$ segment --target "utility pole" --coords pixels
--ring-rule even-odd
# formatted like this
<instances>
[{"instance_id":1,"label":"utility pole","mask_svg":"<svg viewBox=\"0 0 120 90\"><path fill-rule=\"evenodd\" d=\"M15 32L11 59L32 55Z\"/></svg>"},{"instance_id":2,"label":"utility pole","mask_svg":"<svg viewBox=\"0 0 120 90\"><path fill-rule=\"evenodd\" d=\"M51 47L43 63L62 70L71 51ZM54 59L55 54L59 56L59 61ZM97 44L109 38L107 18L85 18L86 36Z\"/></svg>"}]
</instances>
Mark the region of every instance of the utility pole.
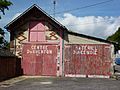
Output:
<instances>
[{"instance_id":1,"label":"utility pole","mask_svg":"<svg viewBox=\"0 0 120 90\"><path fill-rule=\"evenodd\" d=\"M56 4L56 0L53 0L53 6L54 4L53 11L53 15L55 19L55 14Z\"/></svg>"}]
</instances>

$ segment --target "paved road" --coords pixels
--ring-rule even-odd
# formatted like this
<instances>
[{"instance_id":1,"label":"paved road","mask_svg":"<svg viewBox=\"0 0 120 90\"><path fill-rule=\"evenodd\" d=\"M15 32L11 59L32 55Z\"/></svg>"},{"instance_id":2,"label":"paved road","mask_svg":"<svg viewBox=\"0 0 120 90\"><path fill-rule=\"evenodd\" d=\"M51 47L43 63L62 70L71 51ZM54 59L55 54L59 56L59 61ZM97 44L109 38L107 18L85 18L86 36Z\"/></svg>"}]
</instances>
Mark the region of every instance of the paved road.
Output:
<instances>
[{"instance_id":1,"label":"paved road","mask_svg":"<svg viewBox=\"0 0 120 90\"><path fill-rule=\"evenodd\" d=\"M33 79L27 79L23 81L18 82L11 85L5 86L0 86L0 90L120 90L120 80L106 79L99 79L83 78L33 78L35 79L31 78Z\"/></svg>"}]
</instances>

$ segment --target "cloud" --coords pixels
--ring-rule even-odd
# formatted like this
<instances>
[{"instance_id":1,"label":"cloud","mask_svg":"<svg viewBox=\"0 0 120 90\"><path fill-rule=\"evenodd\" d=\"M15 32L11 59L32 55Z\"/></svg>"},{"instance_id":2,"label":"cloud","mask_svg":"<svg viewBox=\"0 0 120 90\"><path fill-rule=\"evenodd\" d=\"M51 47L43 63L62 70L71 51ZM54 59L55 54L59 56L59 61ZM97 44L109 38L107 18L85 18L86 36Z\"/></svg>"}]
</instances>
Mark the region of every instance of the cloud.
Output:
<instances>
[{"instance_id":1,"label":"cloud","mask_svg":"<svg viewBox=\"0 0 120 90\"><path fill-rule=\"evenodd\" d=\"M62 17L57 17L56 19L69 29L71 31L73 31L79 33L88 35L97 37L106 39L106 38L114 33L115 33L118 28L119 26L120 28L120 16L116 17L110 16L112 17L107 16L101 17L103 16L85 16L83 17L75 16L69 13L65 13ZM22 13L17 13L13 16L12 20L19 16Z\"/></svg>"},{"instance_id":2,"label":"cloud","mask_svg":"<svg viewBox=\"0 0 120 90\"><path fill-rule=\"evenodd\" d=\"M120 16L118 17L114 17L110 16L112 17L104 16L106 17L99 16L95 17L97 16L92 16L78 17L73 15L69 13L66 13L62 16L64 17L57 17L57 20L60 22L70 30L75 32L88 35L97 37L101 38L105 38L104 39L116 32L116 31L120 25Z\"/></svg>"}]
</instances>

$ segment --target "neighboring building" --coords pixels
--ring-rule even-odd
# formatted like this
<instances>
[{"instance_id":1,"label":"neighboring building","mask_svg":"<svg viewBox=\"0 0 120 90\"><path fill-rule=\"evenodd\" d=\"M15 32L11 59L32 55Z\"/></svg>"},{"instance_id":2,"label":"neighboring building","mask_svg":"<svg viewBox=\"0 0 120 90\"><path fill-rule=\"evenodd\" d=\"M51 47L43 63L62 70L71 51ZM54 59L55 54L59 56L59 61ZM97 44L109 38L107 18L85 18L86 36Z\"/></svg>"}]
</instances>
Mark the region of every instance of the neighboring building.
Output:
<instances>
[{"instance_id":1,"label":"neighboring building","mask_svg":"<svg viewBox=\"0 0 120 90\"><path fill-rule=\"evenodd\" d=\"M33 5L20 15L4 27L10 32L10 48L13 52L15 54L22 59L22 64L23 72L25 75L29 75L50 76L77 76L75 77L84 76L104 76L108 76L112 75L112 67L113 59L114 47L112 43L108 41L101 39L85 35L72 32L68 31L68 29L57 21L36 5Z\"/></svg>"}]
</instances>

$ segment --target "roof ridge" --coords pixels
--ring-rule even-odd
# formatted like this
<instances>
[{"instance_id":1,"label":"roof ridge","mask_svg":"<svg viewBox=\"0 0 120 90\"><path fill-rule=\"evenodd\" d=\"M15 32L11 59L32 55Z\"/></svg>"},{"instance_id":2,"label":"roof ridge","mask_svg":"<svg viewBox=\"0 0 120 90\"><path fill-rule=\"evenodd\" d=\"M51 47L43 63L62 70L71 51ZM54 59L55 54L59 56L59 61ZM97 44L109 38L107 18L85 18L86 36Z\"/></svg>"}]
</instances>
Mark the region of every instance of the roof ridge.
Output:
<instances>
[{"instance_id":1,"label":"roof ridge","mask_svg":"<svg viewBox=\"0 0 120 90\"><path fill-rule=\"evenodd\" d=\"M20 15L8 23L4 28L6 29L13 23L17 20L22 16L28 12L30 12L28 11L35 7L43 13L48 17L52 19L50 20L52 20L63 28L66 29L68 29L66 27L59 22L54 18L51 16L41 8L36 4L34 4L31 6L20 14Z\"/></svg>"}]
</instances>

